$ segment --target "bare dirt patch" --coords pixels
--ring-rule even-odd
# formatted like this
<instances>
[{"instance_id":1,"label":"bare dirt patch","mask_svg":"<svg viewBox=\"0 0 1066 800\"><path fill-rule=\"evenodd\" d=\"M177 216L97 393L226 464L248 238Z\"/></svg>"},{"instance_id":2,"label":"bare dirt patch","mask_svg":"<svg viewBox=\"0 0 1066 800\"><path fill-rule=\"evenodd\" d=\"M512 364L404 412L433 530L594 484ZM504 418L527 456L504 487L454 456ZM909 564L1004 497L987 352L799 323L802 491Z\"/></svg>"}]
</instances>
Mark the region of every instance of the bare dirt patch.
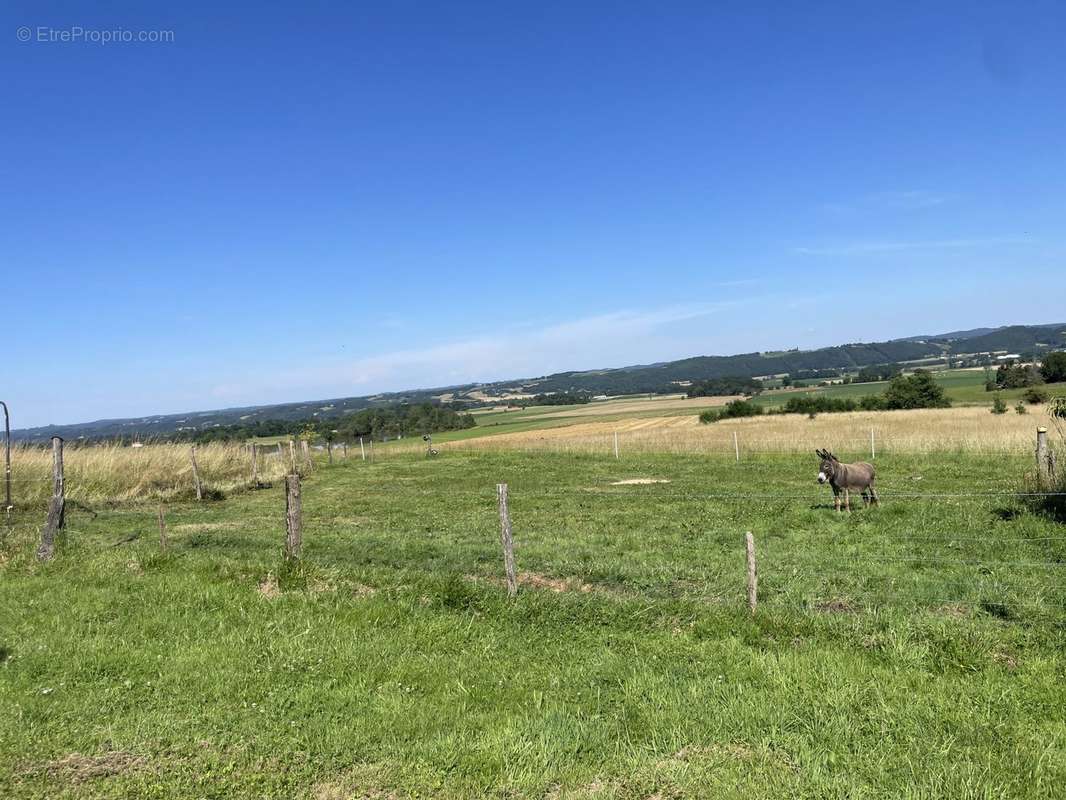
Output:
<instances>
[{"instance_id":1,"label":"bare dirt patch","mask_svg":"<svg viewBox=\"0 0 1066 800\"><path fill-rule=\"evenodd\" d=\"M144 768L148 761L147 757L123 751L110 751L96 755L86 755L74 753L27 770L31 774L45 774L53 778L75 783L124 773Z\"/></svg>"},{"instance_id":2,"label":"bare dirt patch","mask_svg":"<svg viewBox=\"0 0 1066 800\"><path fill-rule=\"evenodd\" d=\"M969 615L969 611L967 607L961 604L955 603L949 603L936 608L936 612L955 619L960 619Z\"/></svg>"},{"instance_id":3,"label":"bare dirt patch","mask_svg":"<svg viewBox=\"0 0 1066 800\"><path fill-rule=\"evenodd\" d=\"M594 587L576 578L557 579L536 573L521 573L518 577L518 582L520 586L551 590L558 593L567 592L580 592L585 593L593 591Z\"/></svg>"},{"instance_id":4,"label":"bare dirt patch","mask_svg":"<svg viewBox=\"0 0 1066 800\"><path fill-rule=\"evenodd\" d=\"M593 585L585 583L576 577L566 578L554 578L537 573L519 573L517 577L519 586L532 589L546 589L558 593L572 592L587 593L598 591L605 591ZM476 583L481 582L487 582L493 585L501 586L505 585L505 579L497 577L482 577L468 574L467 579Z\"/></svg>"},{"instance_id":5,"label":"bare dirt patch","mask_svg":"<svg viewBox=\"0 0 1066 800\"><path fill-rule=\"evenodd\" d=\"M261 596L267 599L273 599L281 596L281 591L278 583L273 573L268 573L266 577L261 580L258 584L258 590Z\"/></svg>"},{"instance_id":6,"label":"bare dirt patch","mask_svg":"<svg viewBox=\"0 0 1066 800\"><path fill-rule=\"evenodd\" d=\"M168 529L174 532L190 532L192 533L234 529L240 527L241 523L233 521L227 522L197 523L185 523L168 526Z\"/></svg>"},{"instance_id":7,"label":"bare dirt patch","mask_svg":"<svg viewBox=\"0 0 1066 800\"><path fill-rule=\"evenodd\" d=\"M311 800L398 800L403 796L393 790L380 787L387 782L386 771L378 765L368 764L355 767L343 774L316 784L311 789Z\"/></svg>"},{"instance_id":8,"label":"bare dirt patch","mask_svg":"<svg viewBox=\"0 0 1066 800\"><path fill-rule=\"evenodd\" d=\"M857 609L845 598L834 598L819 602L814 605L815 610L827 613L854 613Z\"/></svg>"}]
</instances>

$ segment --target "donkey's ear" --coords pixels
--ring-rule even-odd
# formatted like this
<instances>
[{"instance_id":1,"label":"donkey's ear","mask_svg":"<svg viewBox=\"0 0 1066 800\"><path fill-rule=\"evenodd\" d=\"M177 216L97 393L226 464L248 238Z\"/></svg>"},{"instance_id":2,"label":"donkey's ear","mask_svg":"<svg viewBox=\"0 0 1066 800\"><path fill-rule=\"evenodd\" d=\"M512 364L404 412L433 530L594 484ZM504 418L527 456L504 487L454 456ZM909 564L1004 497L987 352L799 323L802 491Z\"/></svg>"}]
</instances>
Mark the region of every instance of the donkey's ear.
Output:
<instances>
[{"instance_id":1,"label":"donkey's ear","mask_svg":"<svg viewBox=\"0 0 1066 800\"><path fill-rule=\"evenodd\" d=\"M819 449L815 451L817 455L821 458L828 458L829 456L827 452L823 449Z\"/></svg>"}]
</instances>

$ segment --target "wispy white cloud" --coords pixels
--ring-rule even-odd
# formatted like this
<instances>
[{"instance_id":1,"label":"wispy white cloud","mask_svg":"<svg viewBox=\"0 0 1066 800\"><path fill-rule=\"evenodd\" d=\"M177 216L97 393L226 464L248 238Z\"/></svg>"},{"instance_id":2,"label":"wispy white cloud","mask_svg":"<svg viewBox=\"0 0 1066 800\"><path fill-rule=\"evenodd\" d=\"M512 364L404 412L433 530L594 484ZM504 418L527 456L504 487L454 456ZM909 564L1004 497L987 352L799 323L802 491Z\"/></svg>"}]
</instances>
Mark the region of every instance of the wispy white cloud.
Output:
<instances>
[{"instance_id":1,"label":"wispy white cloud","mask_svg":"<svg viewBox=\"0 0 1066 800\"><path fill-rule=\"evenodd\" d=\"M267 384L253 374L245 380L230 380L213 388L214 397L234 401L280 393L290 396L297 393L319 396L369 393L532 376L574 369L620 366L669 356L672 350L684 348L684 356L713 326L698 327L735 307L756 299L746 299L676 305L644 311L623 310L530 328L528 324L448 342L398 350L347 360L336 360L274 373ZM688 325L685 334L675 337L676 327Z\"/></svg>"},{"instance_id":2,"label":"wispy white cloud","mask_svg":"<svg viewBox=\"0 0 1066 800\"><path fill-rule=\"evenodd\" d=\"M952 198L952 194L927 190L907 190L903 191L887 191L870 193L847 201L828 202L821 205L821 209L834 214L848 214L872 211L914 211L928 209L945 204Z\"/></svg>"},{"instance_id":3,"label":"wispy white cloud","mask_svg":"<svg viewBox=\"0 0 1066 800\"><path fill-rule=\"evenodd\" d=\"M969 238L915 241L885 241L859 242L837 245L810 247L795 247L794 252L801 255L822 256L854 256L909 251L978 248L1023 244L1031 244L1034 240L1024 237L1005 236L1001 237Z\"/></svg>"}]
</instances>

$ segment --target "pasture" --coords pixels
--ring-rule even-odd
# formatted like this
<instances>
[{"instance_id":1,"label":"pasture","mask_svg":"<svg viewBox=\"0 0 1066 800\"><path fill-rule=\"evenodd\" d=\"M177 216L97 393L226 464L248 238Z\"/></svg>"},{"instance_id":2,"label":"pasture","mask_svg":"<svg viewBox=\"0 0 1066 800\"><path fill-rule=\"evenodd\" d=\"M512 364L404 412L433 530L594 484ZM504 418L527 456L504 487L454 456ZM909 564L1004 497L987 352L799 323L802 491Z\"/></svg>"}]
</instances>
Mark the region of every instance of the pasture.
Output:
<instances>
[{"instance_id":1,"label":"pasture","mask_svg":"<svg viewBox=\"0 0 1066 800\"><path fill-rule=\"evenodd\" d=\"M541 427L519 427L515 430L501 429L493 436L476 438L445 435L438 439L454 442L454 446L478 449L511 449L612 454L616 432L622 452L657 453L695 453L724 456L734 454L738 446L743 454L802 453L812 452L812 442L855 458L870 456L872 432L875 452L917 453L921 452L1022 453L1033 448L1035 427L1050 424L1044 407L1034 407L1030 413L993 415L984 407L963 408L821 414L812 420L802 414L776 415L722 420L712 424L700 424L696 416L686 415L633 416Z\"/></svg>"},{"instance_id":2,"label":"pasture","mask_svg":"<svg viewBox=\"0 0 1066 800\"><path fill-rule=\"evenodd\" d=\"M199 504L177 494L168 506L169 551L157 547L156 502L129 501L71 510L53 563L33 560L41 510L17 512L0 543L0 779L6 797L601 798L801 796L1056 797L1066 783L1066 579L1066 534L1014 495L1032 461L1029 453L889 449L877 458L882 507L838 516L815 478L814 453L668 454L623 448L621 460L602 452L486 450L456 441L431 460L401 448L380 448L378 460L321 463L304 482L304 554L295 567L281 561L284 497L277 486ZM508 482L521 590L513 602L504 593L494 485ZM743 533L755 533L761 600L754 616L745 607Z\"/></svg>"}]
</instances>

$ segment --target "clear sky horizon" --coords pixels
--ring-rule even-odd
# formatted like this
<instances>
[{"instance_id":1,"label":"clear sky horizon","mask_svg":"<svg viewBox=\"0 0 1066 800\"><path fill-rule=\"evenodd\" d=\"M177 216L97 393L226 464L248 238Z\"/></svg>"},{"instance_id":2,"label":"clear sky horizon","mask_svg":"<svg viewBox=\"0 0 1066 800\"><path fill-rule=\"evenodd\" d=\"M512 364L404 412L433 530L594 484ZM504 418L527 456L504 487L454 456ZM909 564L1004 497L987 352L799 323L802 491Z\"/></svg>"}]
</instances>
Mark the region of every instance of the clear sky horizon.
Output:
<instances>
[{"instance_id":1,"label":"clear sky horizon","mask_svg":"<svg viewBox=\"0 0 1066 800\"><path fill-rule=\"evenodd\" d=\"M1066 3L417 3L185 4L9 2L0 11L0 65L4 69L0 217L0 263L6 319L2 389L15 428L361 394L737 352L869 341L989 325L1066 321Z\"/></svg>"}]
</instances>

